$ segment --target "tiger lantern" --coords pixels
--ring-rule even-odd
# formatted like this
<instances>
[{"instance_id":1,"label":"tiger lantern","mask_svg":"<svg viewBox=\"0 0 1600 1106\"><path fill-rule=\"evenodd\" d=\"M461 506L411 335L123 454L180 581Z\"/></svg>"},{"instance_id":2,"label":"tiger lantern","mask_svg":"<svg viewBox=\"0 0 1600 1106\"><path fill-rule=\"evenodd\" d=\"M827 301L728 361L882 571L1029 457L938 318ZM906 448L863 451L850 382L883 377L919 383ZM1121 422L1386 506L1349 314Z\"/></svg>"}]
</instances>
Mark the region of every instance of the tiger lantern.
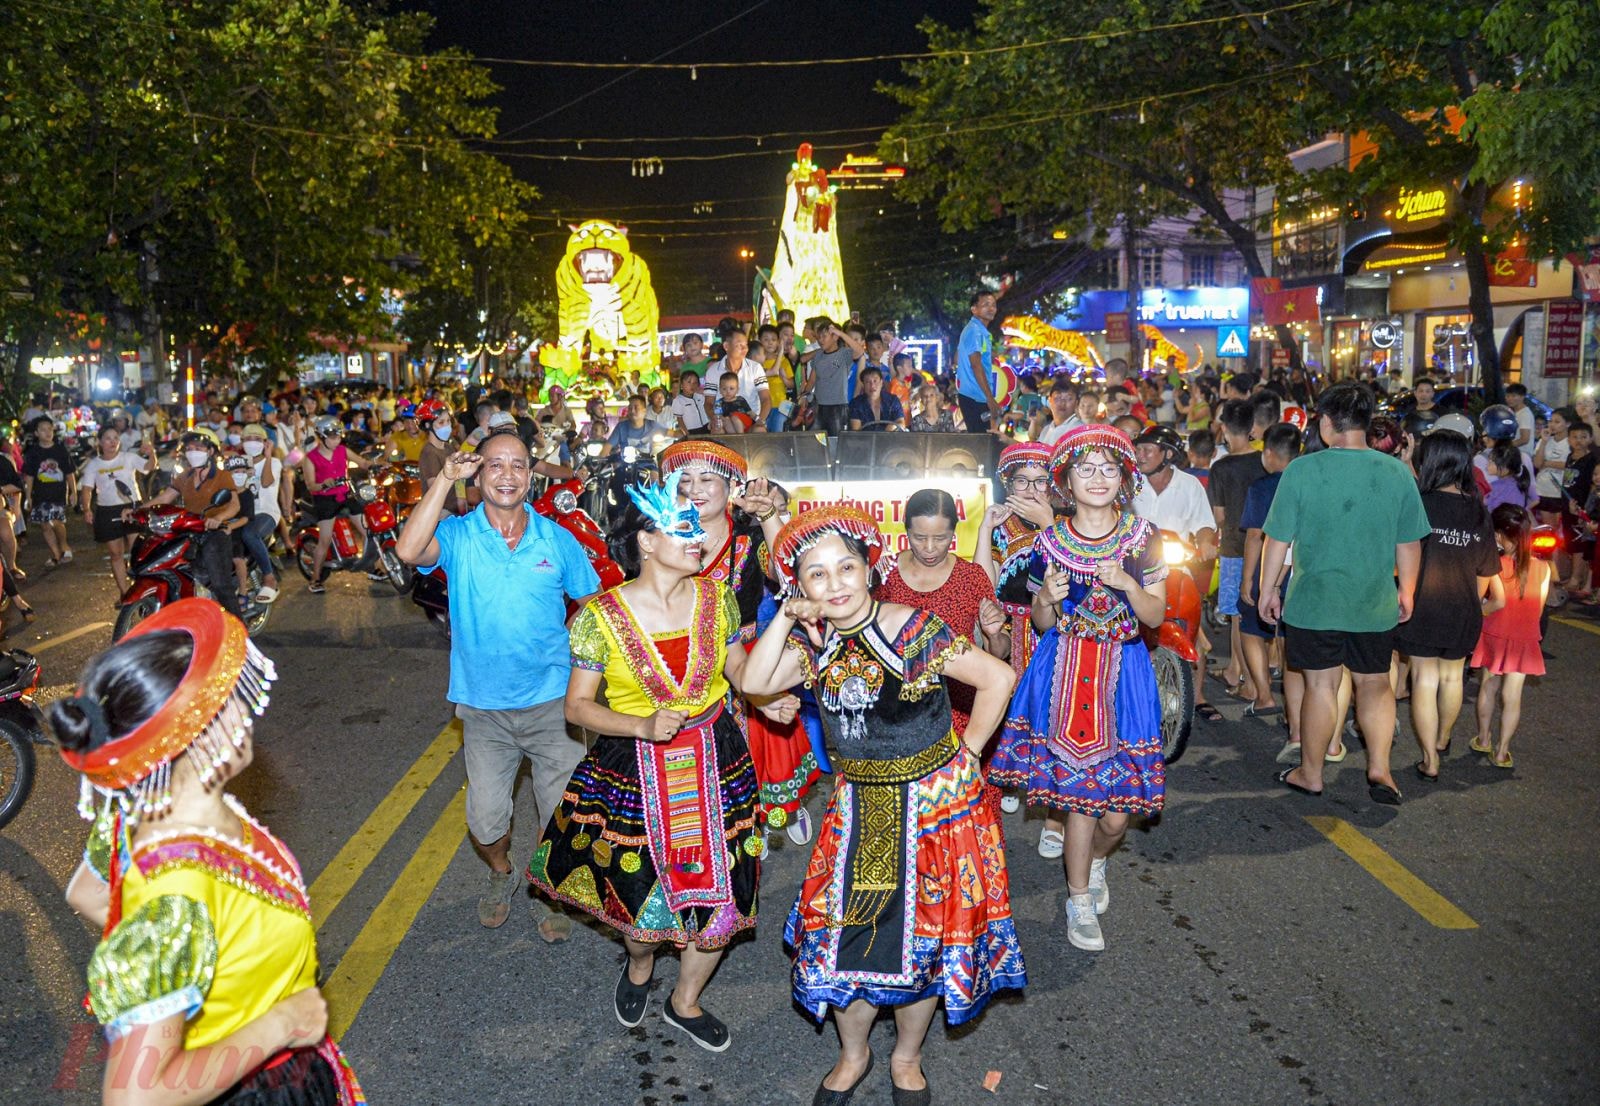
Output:
<instances>
[{"instance_id":1,"label":"tiger lantern","mask_svg":"<svg viewBox=\"0 0 1600 1106\"><path fill-rule=\"evenodd\" d=\"M659 310L646 263L631 252L627 227L602 220L589 220L574 226L556 274L559 309L559 338L556 347L546 347L539 355L549 383L568 387L582 372L586 362L614 365L616 372L638 371L642 380L653 382L659 366L658 332Z\"/></svg>"}]
</instances>

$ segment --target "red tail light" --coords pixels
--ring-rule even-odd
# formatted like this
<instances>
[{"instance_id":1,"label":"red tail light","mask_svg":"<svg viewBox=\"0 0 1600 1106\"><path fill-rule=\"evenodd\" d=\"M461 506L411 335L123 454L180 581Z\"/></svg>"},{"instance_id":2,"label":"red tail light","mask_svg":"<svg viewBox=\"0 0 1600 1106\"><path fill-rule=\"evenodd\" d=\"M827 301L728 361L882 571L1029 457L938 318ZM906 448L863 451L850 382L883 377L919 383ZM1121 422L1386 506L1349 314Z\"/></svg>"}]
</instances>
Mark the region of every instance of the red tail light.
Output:
<instances>
[{"instance_id":1,"label":"red tail light","mask_svg":"<svg viewBox=\"0 0 1600 1106\"><path fill-rule=\"evenodd\" d=\"M1547 554L1555 552L1558 546L1558 538L1555 534L1546 533L1537 535L1532 538L1532 551L1536 554Z\"/></svg>"}]
</instances>

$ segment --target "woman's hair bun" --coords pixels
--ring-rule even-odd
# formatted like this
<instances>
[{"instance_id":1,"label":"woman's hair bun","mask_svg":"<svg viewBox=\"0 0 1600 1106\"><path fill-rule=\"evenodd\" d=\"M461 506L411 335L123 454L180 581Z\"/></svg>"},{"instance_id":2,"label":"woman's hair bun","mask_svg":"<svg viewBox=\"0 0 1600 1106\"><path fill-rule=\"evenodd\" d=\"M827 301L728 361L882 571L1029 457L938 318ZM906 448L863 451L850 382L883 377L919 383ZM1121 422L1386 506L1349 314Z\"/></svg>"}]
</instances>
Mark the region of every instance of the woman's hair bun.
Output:
<instances>
[{"instance_id":1,"label":"woman's hair bun","mask_svg":"<svg viewBox=\"0 0 1600 1106\"><path fill-rule=\"evenodd\" d=\"M49 707L47 717L49 727L58 745L65 750L81 753L90 750L93 734L93 726L88 714L77 699L73 697L54 701Z\"/></svg>"}]
</instances>

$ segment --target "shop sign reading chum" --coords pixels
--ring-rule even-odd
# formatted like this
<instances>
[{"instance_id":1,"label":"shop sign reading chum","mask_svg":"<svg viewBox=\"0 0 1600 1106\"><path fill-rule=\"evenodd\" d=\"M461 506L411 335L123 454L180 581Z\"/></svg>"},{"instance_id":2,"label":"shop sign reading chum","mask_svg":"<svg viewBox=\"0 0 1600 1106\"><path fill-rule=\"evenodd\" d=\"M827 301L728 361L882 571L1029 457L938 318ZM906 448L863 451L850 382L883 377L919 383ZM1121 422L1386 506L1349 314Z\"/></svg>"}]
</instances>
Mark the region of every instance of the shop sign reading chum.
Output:
<instances>
[{"instance_id":1,"label":"shop sign reading chum","mask_svg":"<svg viewBox=\"0 0 1600 1106\"><path fill-rule=\"evenodd\" d=\"M1392 223L1410 227L1423 223L1431 223L1440 219L1446 214L1447 196L1443 188L1412 190L1402 186L1398 190L1396 201L1391 213L1386 211Z\"/></svg>"}]
</instances>

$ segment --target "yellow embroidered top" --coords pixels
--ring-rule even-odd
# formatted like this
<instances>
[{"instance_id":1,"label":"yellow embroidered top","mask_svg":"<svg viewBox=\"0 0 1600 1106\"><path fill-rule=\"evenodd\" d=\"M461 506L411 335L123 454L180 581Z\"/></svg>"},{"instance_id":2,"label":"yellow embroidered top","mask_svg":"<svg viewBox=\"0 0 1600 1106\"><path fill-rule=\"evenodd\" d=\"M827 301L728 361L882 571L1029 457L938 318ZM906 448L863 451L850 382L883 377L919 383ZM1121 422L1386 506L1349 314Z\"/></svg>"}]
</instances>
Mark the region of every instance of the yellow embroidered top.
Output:
<instances>
[{"instance_id":1,"label":"yellow embroidered top","mask_svg":"<svg viewBox=\"0 0 1600 1106\"><path fill-rule=\"evenodd\" d=\"M229 796L227 800L244 829L240 841L189 831L151 837L130 851L126 831L121 842L121 920L94 950L88 970L90 1005L112 1039L181 1011L186 1015L185 1049L211 1046L257 1018L280 1000L316 984L317 960L311 914L299 867L291 853ZM112 845L109 825L97 820L87 851L90 864L105 877Z\"/></svg>"},{"instance_id":2,"label":"yellow embroidered top","mask_svg":"<svg viewBox=\"0 0 1600 1106\"><path fill-rule=\"evenodd\" d=\"M614 588L589 601L575 619L569 632L572 666L604 674L608 707L620 713L644 718L665 707L699 715L728 694L729 688L724 672L728 646L740 640L740 612L733 593L725 584L694 577L695 599L686 630L653 636L642 630L627 603L623 587Z\"/></svg>"}]
</instances>

